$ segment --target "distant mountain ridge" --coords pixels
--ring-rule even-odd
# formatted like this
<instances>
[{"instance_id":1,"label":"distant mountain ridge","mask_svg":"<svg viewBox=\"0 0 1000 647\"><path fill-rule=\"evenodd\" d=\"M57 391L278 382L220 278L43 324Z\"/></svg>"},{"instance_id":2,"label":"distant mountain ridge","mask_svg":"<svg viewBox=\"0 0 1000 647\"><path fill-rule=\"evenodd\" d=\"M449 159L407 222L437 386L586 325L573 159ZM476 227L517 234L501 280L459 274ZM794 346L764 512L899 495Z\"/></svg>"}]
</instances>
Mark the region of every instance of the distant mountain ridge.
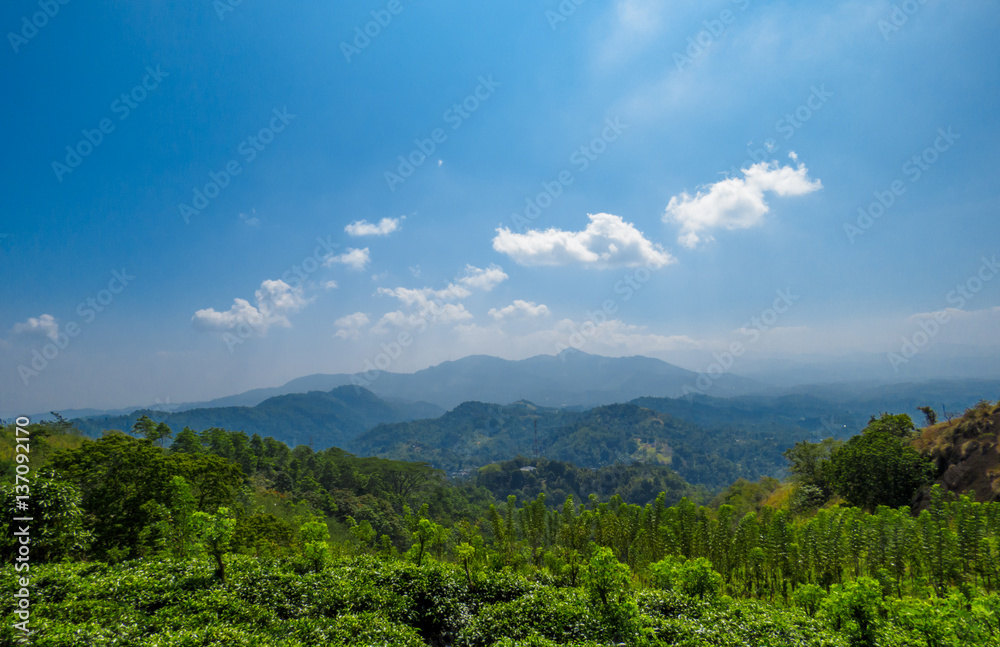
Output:
<instances>
[{"instance_id":1,"label":"distant mountain ridge","mask_svg":"<svg viewBox=\"0 0 1000 647\"><path fill-rule=\"evenodd\" d=\"M409 374L383 372L374 377L363 374L316 374L298 378L278 387L262 388L204 402L179 405L181 409L233 406L253 406L270 397L313 390L326 391L348 384L359 384L386 400L425 401L449 410L464 402L475 401L508 404L525 398L539 405L558 407L590 407L628 401L641 396L676 397L685 394L685 388L694 389L699 374L657 359L639 356L611 358L573 350L565 350L558 355L541 355L521 360L507 360L487 355L474 355L443 363ZM758 392L764 387L755 381L725 373L713 380L712 395L723 397Z\"/></svg>"},{"instance_id":2,"label":"distant mountain ridge","mask_svg":"<svg viewBox=\"0 0 1000 647\"><path fill-rule=\"evenodd\" d=\"M319 448L344 445L365 431L382 423L401 422L443 415L444 410L427 402L401 403L387 402L366 389L356 386L341 386L326 392L296 393L272 397L252 407L215 407L173 412L138 410L127 415L92 417L72 420L75 426L90 435L97 435L107 429L129 430L140 416L147 415L156 422L165 422L175 434L186 426L198 431L214 427L273 437L290 445L311 444Z\"/></svg>"}]
</instances>

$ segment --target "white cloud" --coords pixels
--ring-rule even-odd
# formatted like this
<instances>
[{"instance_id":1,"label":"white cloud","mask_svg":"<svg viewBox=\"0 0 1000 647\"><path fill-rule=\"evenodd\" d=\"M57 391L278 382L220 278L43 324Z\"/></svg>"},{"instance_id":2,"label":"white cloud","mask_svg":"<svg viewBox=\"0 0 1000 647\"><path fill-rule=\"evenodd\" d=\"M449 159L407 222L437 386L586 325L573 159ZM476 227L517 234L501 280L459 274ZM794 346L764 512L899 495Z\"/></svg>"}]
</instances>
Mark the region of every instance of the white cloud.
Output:
<instances>
[{"instance_id":1,"label":"white cloud","mask_svg":"<svg viewBox=\"0 0 1000 647\"><path fill-rule=\"evenodd\" d=\"M239 214L239 219L249 226L254 227L259 226L261 220L255 215L255 211L253 211L251 216L243 213Z\"/></svg>"},{"instance_id":2,"label":"white cloud","mask_svg":"<svg viewBox=\"0 0 1000 647\"><path fill-rule=\"evenodd\" d=\"M353 270L360 271L364 269L370 261L370 256L368 247L362 249L348 248L344 254L327 257L323 265L329 267L336 263L344 264L349 268Z\"/></svg>"},{"instance_id":3,"label":"white cloud","mask_svg":"<svg viewBox=\"0 0 1000 647\"><path fill-rule=\"evenodd\" d=\"M12 331L16 334L36 336L44 336L52 340L56 340L59 330L59 325L53 316L49 314L43 314L38 317L29 317L25 322L15 324Z\"/></svg>"},{"instance_id":4,"label":"white cloud","mask_svg":"<svg viewBox=\"0 0 1000 647\"><path fill-rule=\"evenodd\" d=\"M335 320L334 324L338 329L333 336L343 339L349 339L356 340L360 338L361 330L371 322L368 315L362 312L355 312L355 313L341 317Z\"/></svg>"},{"instance_id":5,"label":"white cloud","mask_svg":"<svg viewBox=\"0 0 1000 647\"><path fill-rule=\"evenodd\" d=\"M402 305L413 307L424 310L434 301L451 301L464 299L471 295L473 290L488 291L509 277L500 266L492 265L484 270L468 264L465 269L465 275L450 283L446 288L439 290L427 287L421 288L407 288L403 287L391 288L378 288L377 294L381 296L390 296L399 300Z\"/></svg>"},{"instance_id":6,"label":"white cloud","mask_svg":"<svg viewBox=\"0 0 1000 647\"><path fill-rule=\"evenodd\" d=\"M383 218L376 224L369 223L365 220L356 221L345 226L345 230L349 235L357 237L364 236L385 236L397 230L401 220L405 219L405 215L398 218Z\"/></svg>"},{"instance_id":7,"label":"white cloud","mask_svg":"<svg viewBox=\"0 0 1000 647\"><path fill-rule=\"evenodd\" d=\"M326 289L335 289L339 287L338 283L334 280L329 280L327 281L326 281L322 284L325 290Z\"/></svg>"},{"instance_id":8,"label":"white cloud","mask_svg":"<svg viewBox=\"0 0 1000 647\"><path fill-rule=\"evenodd\" d=\"M499 266L493 265L485 269L467 265L464 269L464 275L439 290L427 287L419 288L378 288L376 294L380 296L387 296L397 299L405 309L387 313L372 328L373 332L384 333L388 326L425 329L429 323L449 324L473 319L473 315L460 303L455 303L472 295L474 290L489 291L508 277Z\"/></svg>"},{"instance_id":9,"label":"white cloud","mask_svg":"<svg viewBox=\"0 0 1000 647\"><path fill-rule=\"evenodd\" d=\"M521 300L516 300L511 304L500 309L494 308L489 310L488 315L498 321L514 317L534 318L549 315L549 308L543 304L540 305L533 302L528 302Z\"/></svg>"},{"instance_id":10,"label":"white cloud","mask_svg":"<svg viewBox=\"0 0 1000 647\"><path fill-rule=\"evenodd\" d=\"M446 304L429 304L427 308L414 313L407 313L400 310L386 313L372 329L372 331L380 334L386 332L389 326L401 328L418 328L422 330L432 323L450 324L472 319L473 315L467 311L463 304L444 303Z\"/></svg>"},{"instance_id":11,"label":"white cloud","mask_svg":"<svg viewBox=\"0 0 1000 647\"><path fill-rule=\"evenodd\" d=\"M498 265L492 265L485 269L478 268L468 264L465 269L466 275L457 280L462 285L475 290L489 291L509 277Z\"/></svg>"},{"instance_id":12,"label":"white cloud","mask_svg":"<svg viewBox=\"0 0 1000 647\"><path fill-rule=\"evenodd\" d=\"M447 288L440 290L435 290L431 288L406 288L402 287L394 288L378 288L377 294L381 296L390 296L396 298L405 306L415 306L422 309L427 307L431 301L445 301L465 298L471 295L471 291L464 287L454 284L450 284Z\"/></svg>"},{"instance_id":13,"label":"white cloud","mask_svg":"<svg viewBox=\"0 0 1000 647\"><path fill-rule=\"evenodd\" d=\"M727 178L706 187L706 191L699 190L693 197L686 193L671 198L663 217L664 222L675 222L681 225L679 241L684 247L693 248L704 240L712 240L711 236L702 232L719 227L730 230L750 228L761 224L770 207L764 199L764 193L768 191L780 196L793 196L806 194L823 188L820 180L810 180L805 165L779 167L777 162L760 162L742 170L744 178ZM792 160L798 159L791 153Z\"/></svg>"},{"instance_id":14,"label":"white cloud","mask_svg":"<svg viewBox=\"0 0 1000 647\"><path fill-rule=\"evenodd\" d=\"M653 243L631 224L615 214L588 214L590 221L584 231L574 232L551 228L544 231L530 230L523 234L515 233L504 227L497 228L497 235L493 240L493 248L512 257L518 263L524 265L563 265L578 264L599 269L624 266L629 267L645 265L651 268L659 268L674 262L674 258L658 244Z\"/></svg>"},{"instance_id":15,"label":"white cloud","mask_svg":"<svg viewBox=\"0 0 1000 647\"><path fill-rule=\"evenodd\" d=\"M230 331L243 324L250 327L260 335L264 335L272 325L287 327L291 325L286 315L299 311L309 303L303 296L302 287L292 287L280 280L265 280L255 292L255 305L250 304L246 299L235 298L232 306L226 311L217 311L212 308L197 310L191 320L196 328L213 331Z\"/></svg>"}]
</instances>

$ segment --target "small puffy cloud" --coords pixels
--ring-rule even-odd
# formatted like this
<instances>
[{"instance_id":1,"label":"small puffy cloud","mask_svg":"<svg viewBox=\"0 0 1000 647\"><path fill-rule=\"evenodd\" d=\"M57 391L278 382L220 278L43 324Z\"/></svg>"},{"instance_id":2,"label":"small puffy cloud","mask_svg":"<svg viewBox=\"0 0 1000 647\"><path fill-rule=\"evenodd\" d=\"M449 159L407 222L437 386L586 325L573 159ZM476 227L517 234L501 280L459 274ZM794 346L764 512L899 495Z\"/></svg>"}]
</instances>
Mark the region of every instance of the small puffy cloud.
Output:
<instances>
[{"instance_id":1,"label":"small puffy cloud","mask_svg":"<svg viewBox=\"0 0 1000 647\"><path fill-rule=\"evenodd\" d=\"M255 292L255 305L242 298L235 298L231 307L225 311L217 311L212 308L197 310L192 319L193 325L197 328L210 331L231 331L242 324L249 326L259 334L263 336L272 325L287 327L291 325L286 315L299 311L309 303L303 296L302 287L292 287L280 280L265 280Z\"/></svg>"},{"instance_id":2,"label":"small puffy cloud","mask_svg":"<svg viewBox=\"0 0 1000 647\"><path fill-rule=\"evenodd\" d=\"M59 330L59 325L53 316L49 314L43 314L38 317L30 317L24 322L15 324L13 328L13 334L33 336L44 336L52 340L57 338Z\"/></svg>"},{"instance_id":3,"label":"small puffy cloud","mask_svg":"<svg viewBox=\"0 0 1000 647\"><path fill-rule=\"evenodd\" d=\"M760 162L742 170L744 177L724 179L700 190L693 196L686 193L671 198L663 217L664 222L674 222L681 225L679 241L684 247L693 248L703 241L713 239L704 231L717 228L729 230L744 229L759 225L770 209L764 194L770 192L782 197L808 194L823 188L820 180L811 180L808 176L808 170L803 163L796 166L779 166L777 162ZM789 153L793 161L798 160L794 153Z\"/></svg>"},{"instance_id":4,"label":"small puffy cloud","mask_svg":"<svg viewBox=\"0 0 1000 647\"><path fill-rule=\"evenodd\" d=\"M489 291L509 277L498 265L492 265L485 269L478 268L468 264L465 269L466 275L458 279L458 283L468 288L475 290Z\"/></svg>"},{"instance_id":5,"label":"small puffy cloud","mask_svg":"<svg viewBox=\"0 0 1000 647\"><path fill-rule=\"evenodd\" d=\"M327 280L322 285L324 289L335 289L339 287L338 283L334 280Z\"/></svg>"},{"instance_id":6,"label":"small puffy cloud","mask_svg":"<svg viewBox=\"0 0 1000 647\"><path fill-rule=\"evenodd\" d=\"M401 220L405 219L405 215L398 218L383 218L376 224L369 223L365 220L356 221L349 224L345 227L345 231L351 236L357 237L366 236L385 236L397 230Z\"/></svg>"},{"instance_id":7,"label":"small puffy cloud","mask_svg":"<svg viewBox=\"0 0 1000 647\"><path fill-rule=\"evenodd\" d=\"M528 302L521 300L516 300L511 304L500 309L494 308L488 311L489 316L498 321L515 317L522 318L533 318L549 315L549 309L543 304L540 305L533 302Z\"/></svg>"},{"instance_id":8,"label":"small puffy cloud","mask_svg":"<svg viewBox=\"0 0 1000 647\"><path fill-rule=\"evenodd\" d=\"M497 228L497 235L493 240L493 248L497 251L509 255L520 265L568 265L577 264L592 268L632 267L645 265L651 268L661 268L676 260L658 244L653 243L631 224L616 215L600 213L588 215L590 222L583 231L575 232L551 228L545 231L529 230L525 234L514 233L505 227Z\"/></svg>"},{"instance_id":9,"label":"small puffy cloud","mask_svg":"<svg viewBox=\"0 0 1000 647\"><path fill-rule=\"evenodd\" d=\"M330 267L334 264L342 264L355 271L360 271L364 269L370 261L370 253L368 247L362 249L348 248L345 253L333 256L328 256L324 262L324 266Z\"/></svg>"},{"instance_id":10,"label":"small puffy cloud","mask_svg":"<svg viewBox=\"0 0 1000 647\"><path fill-rule=\"evenodd\" d=\"M355 313L341 317L335 320L334 325L339 328L333 335L338 338L356 340L360 338L361 330L370 323L368 315L362 312L355 312Z\"/></svg>"}]
</instances>

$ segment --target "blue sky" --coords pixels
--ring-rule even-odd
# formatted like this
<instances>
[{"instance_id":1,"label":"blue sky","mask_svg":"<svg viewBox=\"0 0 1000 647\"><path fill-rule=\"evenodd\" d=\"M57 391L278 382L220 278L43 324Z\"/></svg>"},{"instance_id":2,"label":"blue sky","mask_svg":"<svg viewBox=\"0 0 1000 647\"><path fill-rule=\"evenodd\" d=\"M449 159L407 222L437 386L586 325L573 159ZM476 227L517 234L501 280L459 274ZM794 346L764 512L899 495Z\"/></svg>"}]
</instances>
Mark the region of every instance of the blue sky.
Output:
<instances>
[{"instance_id":1,"label":"blue sky","mask_svg":"<svg viewBox=\"0 0 1000 647\"><path fill-rule=\"evenodd\" d=\"M403 373L478 352L517 359L571 347L603 355L649 354L702 372L740 343L730 370L748 372L764 359L869 357L885 377L902 376L921 358L996 353L1000 318L1000 286L993 260L1000 250L999 8L993 3L893 2L575 2L506 3L430 2L298 3L293 7L206 0L181 9L170 3L13 2L2 9L5 151L1 161L6 190L0 218L3 311L0 320L0 413L6 416L54 408L122 406L207 399L316 372L355 372L376 364Z\"/></svg>"}]
</instances>

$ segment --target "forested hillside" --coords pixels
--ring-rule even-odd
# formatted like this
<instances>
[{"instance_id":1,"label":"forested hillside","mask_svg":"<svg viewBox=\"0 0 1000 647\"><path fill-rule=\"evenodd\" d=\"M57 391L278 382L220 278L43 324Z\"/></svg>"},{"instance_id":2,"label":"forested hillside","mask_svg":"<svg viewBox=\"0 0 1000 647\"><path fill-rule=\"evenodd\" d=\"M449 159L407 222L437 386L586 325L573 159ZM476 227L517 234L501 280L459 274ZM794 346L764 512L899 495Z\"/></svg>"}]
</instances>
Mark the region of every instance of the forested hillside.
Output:
<instances>
[{"instance_id":1,"label":"forested hillside","mask_svg":"<svg viewBox=\"0 0 1000 647\"><path fill-rule=\"evenodd\" d=\"M993 490L977 500L934 484L957 461L994 453L1000 404L982 402L946 428L932 423L918 431L907 415L882 415L848 440L800 441L786 452L791 480L737 481L707 506L696 503L707 494L654 460L591 469L549 459L520 459L482 467L468 479L453 481L426 464L357 457L335 447L321 451L221 429L173 432L147 419L135 426L141 439L117 431L89 440L65 421L2 429L0 444L3 506L14 514L19 495L31 501L30 563L23 573L4 566L0 582L30 590L30 611L5 601L2 640L13 641L15 622L29 620L40 645L308 645L395 644L408 645L696 645L1000 645L1000 505ZM625 404L600 409L605 418L582 415L579 430L605 425L612 439L622 418L635 414L654 427L662 414ZM0 547L8 565L20 554L19 522L11 520ZM18 488L19 455L30 455L32 476ZM919 514L908 503L925 499Z\"/></svg>"},{"instance_id":2,"label":"forested hillside","mask_svg":"<svg viewBox=\"0 0 1000 647\"><path fill-rule=\"evenodd\" d=\"M770 412L757 417L756 421L738 425L733 409L722 410L673 400L644 399L654 406L676 406L682 410L708 411L703 416L709 425L726 420L725 426L703 427L666 413L633 404L608 405L581 412L540 407L524 401L507 406L468 402L439 418L376 426L347 445L355 453L396 459L425 461L449 474L467 474L484 465L519 455L535 455L535 427L537 423L537 455L590 468L637 461L669 466L688 482L711 489L721 488L741 477L750 480L781 474L786 464L781 453L802 437L825 437L810 422L794 423L786 419L776 421Z\"/></svg>"}]
</instances>

